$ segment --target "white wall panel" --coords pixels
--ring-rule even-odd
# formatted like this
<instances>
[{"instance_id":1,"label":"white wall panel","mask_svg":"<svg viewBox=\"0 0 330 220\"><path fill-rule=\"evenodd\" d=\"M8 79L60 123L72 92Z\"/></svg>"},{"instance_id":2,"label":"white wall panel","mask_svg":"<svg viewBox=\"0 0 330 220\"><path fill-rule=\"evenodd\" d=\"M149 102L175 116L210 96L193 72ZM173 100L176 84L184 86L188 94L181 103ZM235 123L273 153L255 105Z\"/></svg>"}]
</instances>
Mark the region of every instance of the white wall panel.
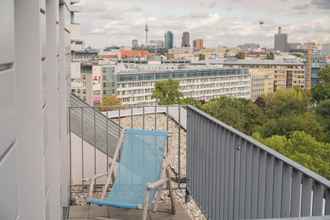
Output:
<instances>
[{"instance_id":1,"label":"white wall panel","mask_svg":"<svg viewBox=\"0 0 330 220\"><path fill-rule=\"evenodd\" d=\"M1 0L0 11L0 25L1 29L0 34L0 64L13 62L14 58L14 1L12 0Z\"/></svg>"},{"instance_id":2,"label":"white wall panel","mask_svg":"<svg viewBox=\"0 0 330 220\"><path fill-rule=\"evenodd\" d=\"M14 71L12 69L4 71L0 71L0 128L0 157L3 153L15 139L15 113L16 107L15 109L14 103L15 75Z\"/></svg>"},{"instance_id":3,"label":"white wall panel","mask_svg":"<svg viewBox=\"0 0 330 220\"><path fill-rule=\"evenodd\" d=\"M1 178L0 183L0 220L16 220L17 216L17 199L16 176L16 156L15 147L14 145L6 155L0 162L0 174Z\"/></svg>"}]
</instances>

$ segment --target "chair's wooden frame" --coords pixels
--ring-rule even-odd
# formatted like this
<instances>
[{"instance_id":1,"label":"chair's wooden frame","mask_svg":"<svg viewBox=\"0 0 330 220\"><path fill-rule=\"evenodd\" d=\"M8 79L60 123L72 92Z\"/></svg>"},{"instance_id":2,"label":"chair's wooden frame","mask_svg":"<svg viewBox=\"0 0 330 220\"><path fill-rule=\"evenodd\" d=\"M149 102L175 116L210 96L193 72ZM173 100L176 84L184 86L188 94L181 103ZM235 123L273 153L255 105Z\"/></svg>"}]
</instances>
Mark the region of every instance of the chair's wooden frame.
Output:
<instances>
[{"instance_id":1,"label":"chair's wooden frame","mask_svg":"<svg viewBox=\"0 0 330 220\"><path fill-rule=\"evenodd\" d=\"M171 181L169 167L169 162L166 156L166 150L164 153L164 158L162 163L161 176L160 180L152 183L148 183L146 186L144 203L143 207L139 207L139 209L143 209L143 213L142 220L147 220L150 201L150 192L153 190L157 190L155 197L153 200L153 211L156 212L158 208L158 202L160 198L160 190L165 188L166 184L169 191L169 195L171 200L171 214L175 214L176 210ZM113 182L112 178L115 178L115 172L117 164L117 161L119 157L124 137L124 129L120 135L116 148L114 155L110 163L110 168L109 173L98 174L89 179L90 183L89 192L89 197L93 197L94 185L97 179L102 177L107 176L107 179L102 191L101 199L105 199L107 192L109 187Z\"/></svg>"}]
</instances>

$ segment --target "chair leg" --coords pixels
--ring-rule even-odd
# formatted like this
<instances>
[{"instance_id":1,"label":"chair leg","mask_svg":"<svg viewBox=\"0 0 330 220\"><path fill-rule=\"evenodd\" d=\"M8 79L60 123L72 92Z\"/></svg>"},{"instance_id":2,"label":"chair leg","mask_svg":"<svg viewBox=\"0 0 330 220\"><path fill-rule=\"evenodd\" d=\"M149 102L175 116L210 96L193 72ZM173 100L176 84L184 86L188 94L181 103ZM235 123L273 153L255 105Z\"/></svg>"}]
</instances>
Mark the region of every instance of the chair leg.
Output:
<instances>
[{"instance_id":1,"label":"chair leg","mask_svg":"<svg viewBox=\"0 0 330 220\"><path fill-rule=\"evenodd\" d=\"M147 220L148 216L149 199L149 192L147 189L145 192L145 197L144 206L142 220Z\"/></svg>"},{"instance_id":2,"label":"chair leg","mask_svg":"<svg viewBox=\"0 0 330 220\"><path fill-rule=\"evenodd\" d=\"M87 219L90 219L90 214L91 204L88 204L88 208Z\"/></svg>"},{"instance_id":3,"label":"chair leg","mask_svg":"<svg viewBox=\"0 0 330 220\"><path fill-rule=\"evenodd\" d=\"M107 210L107 217L110 218L111 218L110 214L111 212L110 211L110 207L108 207Z\"/></svg>"},{"instance_id":4,"label":"chair leg","mask_svg":"<svg viewBox=\"0 0 330 220\"><path fill-rule=\"evenodd\" d=\"M174 197L173 193L172 184L170 178L169 170L167 169L166 168L166 173L168 180L167 184L168 184L169 191L169 195L171 200L171 212L174 216L176 214L176 210Z\"/></svg>"}]
</instances>

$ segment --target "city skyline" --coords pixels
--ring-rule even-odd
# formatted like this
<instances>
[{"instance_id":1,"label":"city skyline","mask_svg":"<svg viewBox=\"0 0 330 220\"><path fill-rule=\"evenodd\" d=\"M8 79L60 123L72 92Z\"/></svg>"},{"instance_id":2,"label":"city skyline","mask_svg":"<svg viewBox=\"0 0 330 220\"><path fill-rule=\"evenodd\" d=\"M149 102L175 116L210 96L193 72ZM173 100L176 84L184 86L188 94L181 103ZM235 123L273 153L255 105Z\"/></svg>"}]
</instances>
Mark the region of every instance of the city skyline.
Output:
<instances>
[{"instance_id":1,"label":"city skyline","mask_svg":"<svg viewBox=\"0 0 330 220\"><path fill-rule=\"evenodd\" d=\"M118 45L129 46L132 39L138 39L141 43L145 37L144 32L144 27L147 22L149 26L149 38L157 40L163 39L164 33L169 30L174 33L174 43L176 47L181 45L181 33L188 30L191 34L191 39L204 38L207 47L214 47L219 45L234 46L244 43L252 42L269 47L273 47L273 38L278 26L282 26L288 34L290 42L301 42L313 40L322 43L330 42L329 31L330 33L329 20L330 2L326 0L303 0L299 1L289 0L281 0L281 5L275 0L264 1L258 0L249 1L245 0L195 1L148 1L125 0L121 1L99 0L92 1L82 0L80 7L82 12L79 16L82 28L82 36L87 45L99 48L111 45Z\"/></svg>"}]
</instances>

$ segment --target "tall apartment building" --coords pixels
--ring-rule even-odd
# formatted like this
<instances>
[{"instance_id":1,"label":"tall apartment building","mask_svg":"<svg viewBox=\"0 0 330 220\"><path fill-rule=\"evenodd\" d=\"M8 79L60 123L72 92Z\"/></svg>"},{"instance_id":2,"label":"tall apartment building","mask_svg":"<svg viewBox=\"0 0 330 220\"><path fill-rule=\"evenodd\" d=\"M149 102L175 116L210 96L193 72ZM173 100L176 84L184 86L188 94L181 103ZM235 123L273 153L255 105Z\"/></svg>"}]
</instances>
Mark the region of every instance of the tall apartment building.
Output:
<instances>
[{"instance_id":1,"label":"tall apartment building","mask_svg":"<svg viewBox=\"0 0 330 220\"><path fill-rule=\"evenodd\" d=\"M310 90L311 89L319 83L319 73L322 67L326 65L326 61L321 59L321 51L315 47L314 46L310 46L310 47L306 49L305 56L305 77L306 81L305 82L305 86L306 90Z\"/></svg>"},{"instance_id":2,"label":"tall apartment building","mask_svg":"<svg viewBox=\"0 0 330 220\"><path fill-rule=\"evenodd\" d=\"M288 50L288 35L284 33L282 33L282 28L280 27L278 28L278 32L279 33L275 34L274 41L274 49L277 51L283 52L287 52Z\"/></svg>"},{"instance_id":3,"label":"tall apartment building","mask_svg":"<svg viewBox=\"0 0 330 220\"><path fill-rule=\"evenodd\" d=\"M188 47L192 46L190 44L190 33L188 32L183 32L182 37L182 43L181 45L184 49L184 47Z\"/></svg>"},{"instance_id":4,"label":"tall apartment building","mask_svg":"<svg viewBox=\"0 0 330 220\"><path fill-rule=\"evenodd\" d=\"M193 46L194 50L200 50L204 48L204 43L203 39L195 39L193 42Z\"/></svg>"},{"instance_id":5,"label":"tall apartment building","mask_svg":"<svg viewBox=\"0 0 330 220\"><path fill-rule=\"evenodd\" d=\"M132 49L137 49L139 46L138 40L134 39L132 41Z\"/></svg>"},{"instance_id":6,"label":"tall apartment building","mask_svg":"<svg viewBox=\"0 0 330 220\"><path fill-rule=\"evenodd\" d=\"M164 36L165 48L165 49L169 50L167 49L170 49L174 47L174 35L171 31L167 31Z\"/></svg>"},{"instance_id":7,"label":"tall apartment building","mask_svg":"<svg viewBox=\"0 0 330 220\"><path fill-rule=\"evenodd\" d=\"M2 0L0 4L0 22L1 26L0 39L0 101L1 105L0 114L0 220L59 220L63 218L62 208L69 205L69 160L67 107L70 81L70 48L71 0L33 0L25 1Z\"/></svg>"}]
</instances>

